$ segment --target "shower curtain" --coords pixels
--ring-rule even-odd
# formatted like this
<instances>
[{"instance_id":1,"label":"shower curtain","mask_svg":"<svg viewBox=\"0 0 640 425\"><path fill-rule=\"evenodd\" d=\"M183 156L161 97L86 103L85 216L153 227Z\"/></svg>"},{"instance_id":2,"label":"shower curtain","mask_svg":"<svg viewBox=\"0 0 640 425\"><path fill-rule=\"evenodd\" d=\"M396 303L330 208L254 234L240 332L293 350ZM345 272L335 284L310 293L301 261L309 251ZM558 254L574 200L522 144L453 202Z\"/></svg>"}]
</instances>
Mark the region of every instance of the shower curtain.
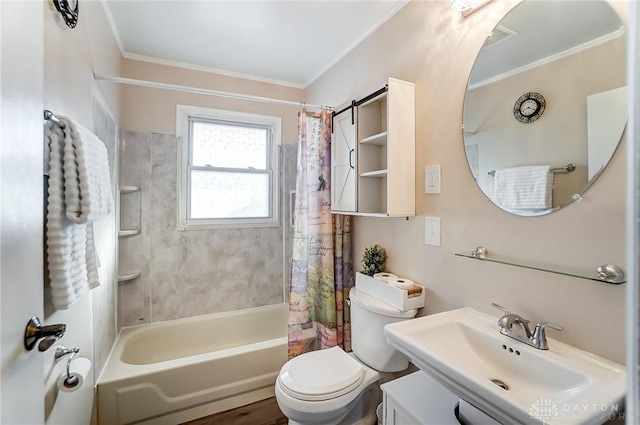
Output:
<instances>
[{"instance_id":1,"label":"shower curtain","mask_svg":"<svg viewBox=\"0 0 640 425\"><path fill-rule=\"evenodd\" d=\"M339 346L347 351L351 350L349 310L344 300L353 284L353 270L351 254L350 217L331 214L330 178L331 174L331 113L324 109L317 114L302 109L298 118L298 150L296 192L294 212L295 218L289 304L288 353L290 358L309 351Z\"/></svg>"}]
</instances>

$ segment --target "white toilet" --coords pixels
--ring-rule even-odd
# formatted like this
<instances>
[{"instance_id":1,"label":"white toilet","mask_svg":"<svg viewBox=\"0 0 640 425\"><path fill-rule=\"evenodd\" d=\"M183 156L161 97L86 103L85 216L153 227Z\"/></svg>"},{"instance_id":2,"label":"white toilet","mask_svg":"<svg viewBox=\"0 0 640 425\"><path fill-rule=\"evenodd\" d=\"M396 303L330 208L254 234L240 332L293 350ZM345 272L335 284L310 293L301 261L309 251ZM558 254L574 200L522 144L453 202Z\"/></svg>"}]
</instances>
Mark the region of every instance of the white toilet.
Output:
<instances>
[{"instance_id":1,"label":"white toilet","mask_svg":"<svg viewBox=\"0 0 640 425\"><path fill-rule=\"evenodd\" d=\"M350 290L351 310L351 336L353 353L348 354L338 347L306 353L289 360L282 368L276 381L275 388L276 399L281 410L289 419L289 425L319 424L326 425L340 424L351 425L376 424L376 408L382 399L379 382L384 372L396 372L404 370L408 367L408 360L387 343L383 330L385 325L414 318L418 309L400 311L354 288Z\"/></svg>"}]
</instances>

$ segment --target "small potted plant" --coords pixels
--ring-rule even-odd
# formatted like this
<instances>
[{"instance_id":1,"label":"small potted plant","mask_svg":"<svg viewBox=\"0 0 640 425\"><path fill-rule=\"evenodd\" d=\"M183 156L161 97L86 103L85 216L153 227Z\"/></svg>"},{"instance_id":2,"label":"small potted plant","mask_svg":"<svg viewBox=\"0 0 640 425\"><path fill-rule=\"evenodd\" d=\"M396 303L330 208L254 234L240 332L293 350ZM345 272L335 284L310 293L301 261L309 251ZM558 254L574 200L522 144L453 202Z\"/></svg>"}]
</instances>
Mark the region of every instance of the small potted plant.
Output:
<instances>
[{"instance_id":1,"label":"small potted plant","mask_svg":"<svg viewBox=\"0 0 640 425\"><path fill-rule=\"evenodd\" d=\"M385 263L387 256L384 248L376 244L372 246L365 248L362 259L362 263L363 269L362 273L367 275L372 276L377 273L384 271Z\"/></svg>"}]
</instances>

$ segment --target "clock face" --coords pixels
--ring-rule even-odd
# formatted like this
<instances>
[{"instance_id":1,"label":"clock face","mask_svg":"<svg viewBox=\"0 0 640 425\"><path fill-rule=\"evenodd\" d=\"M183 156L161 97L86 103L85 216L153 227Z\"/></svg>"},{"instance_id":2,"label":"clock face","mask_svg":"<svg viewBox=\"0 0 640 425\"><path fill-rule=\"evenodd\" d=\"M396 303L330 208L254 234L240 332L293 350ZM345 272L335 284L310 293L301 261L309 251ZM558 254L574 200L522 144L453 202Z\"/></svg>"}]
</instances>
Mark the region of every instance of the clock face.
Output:
<instances>
[{"instance_id":1,"label":"clock face","mask_svg":"<svg viewBox=\"0 0 640 425\"><path fill-rule=\"evenodd\" d=\"M529 92L524 94L519 98L517 100L514 105L513 111L515 118L524 123L529 123L538 119L545 110L546 102L544 98L541 94L534 92Z\"/></svg>"}]
</instances>

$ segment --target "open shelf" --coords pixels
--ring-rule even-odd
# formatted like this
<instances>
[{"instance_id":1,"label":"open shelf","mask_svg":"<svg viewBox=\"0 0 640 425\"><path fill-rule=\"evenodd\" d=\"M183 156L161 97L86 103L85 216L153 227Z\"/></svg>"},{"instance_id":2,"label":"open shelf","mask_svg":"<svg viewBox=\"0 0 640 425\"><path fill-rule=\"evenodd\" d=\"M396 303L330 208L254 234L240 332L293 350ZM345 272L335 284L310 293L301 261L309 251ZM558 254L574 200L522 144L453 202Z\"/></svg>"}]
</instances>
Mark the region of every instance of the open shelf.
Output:
<instances>
[{"instance_id":1,"label":"open shelf","mask_svg":"<svg viewBox=\"0 0 640 425\"><path fill-rule=\"evenodd\" d=\"M132 229L130 230L119 230L118 232L118 236L121 237L127 237L136 235L140 233L140 229Z\"/></svg>"},{"instance_id":2,"label":"open shelf","mask_svg":"<svg viewBox=\"0 0 640 425\"><path fill-rule=\"evenodd\" d=\"M364 217L390 217L390 215L384 212L358 212L353 214L354 215Z\"/></svg>"},{"instance_id":3,"label":"open shelf","mask_svg":"<svg viewBox=\"0 0 640 425\"><path fill-rule=\"evenodd\" d=\"M120 222L122 219L122 215L123 205L124 201L122 196L131 194L138 193L136 206L137 210L137 226L132 229L118 229L118 237L128 237L136 235L141 232L141 198L140 187L136 186L119 186L120 204Z\"/></svg>"},{"instance_id":4,"label":"open shelf","mask_svg":"<svg viewBox=\"0 0 640 425\"><path fill-rule=\"evenodd\" d=\"M120 193L123 194L127 194L137 192L141 189L137 186L120 186L119 189Z\"/></svg>"},{"instance_id":5,"label":"open shelf","mask_svg":"<svg viewBox=\"0 0 640 425\"><path fill-rule=\"evenodd\" d=\"M141 276L141 272L133 272L129 273L121 275L118 276L118 282L123 282L133 280L138 278Z\"/></svg>"},{"instance_id":6,"label":"open shelf","mask_svg":"<svg viewBox=\"0 0 640 425\"><path fill-rule=\"evenodd\" d=\"M361 144L380 145L378 146L385 145L387 142L387 131L385 131L368 137L361 140L360 142Z\"/></svg>"},{"instance_id":7,"label":"open shelf","mask_svg":"<svg viewBox=\"0 0 640 425\"><path fill-rule=\"evenodd\" d=\"M388 170L385 169L381 170L377 170L366 172L360 174L360 177L370 177L379 178L384 177L387 175L387 171Z\"/></svg>"},{"instance_id":8,"label":"open shelf","mask_svg":"<svg viewBox=\"0 0 640 425\"><path fill-rule=\"evenodd\" d=\"M598 277L596 270L589 270L561 265L557 265L529 260L524 260L515 258L492 254L480 257L474 252L463 252L454 254L457 256L464 257L481 261L485 261L541 271L568 276L595 281L611 284L621 284L626 282L626 278L622 277L622 281L605 279Z\"/></svg>"}]
</instances>

